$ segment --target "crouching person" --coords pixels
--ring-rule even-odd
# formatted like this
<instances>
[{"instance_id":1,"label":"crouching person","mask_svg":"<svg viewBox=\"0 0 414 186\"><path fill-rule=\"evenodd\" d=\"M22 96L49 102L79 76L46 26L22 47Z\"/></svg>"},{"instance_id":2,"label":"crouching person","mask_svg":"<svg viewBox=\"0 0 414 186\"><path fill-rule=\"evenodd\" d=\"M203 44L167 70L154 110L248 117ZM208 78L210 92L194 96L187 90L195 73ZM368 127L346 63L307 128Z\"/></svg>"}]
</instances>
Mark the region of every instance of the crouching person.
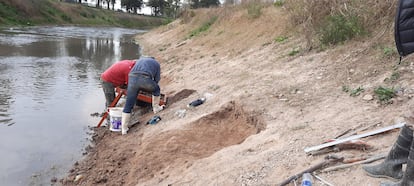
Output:
<instances>
[{"instance_id":1,"label":"crouching person","mask_svg":"<svg viewBox=\"0 0 414 186\"><path fill-rule=\"evenodd\" d=\"M135 60L124 60L117 62L110 66L105 72L101 74L102 86L106 101L105 104L106 109L104 110L106 111L115 98L115 88L118 87L123 86L128 84L128 76L130 71L135 64Z\"/></svg>"},{"instance_id":2,"label":"crouching person","mask_svg":"<svg viewBox=\"0 0 414 186\"><path fill-rule=\"evenodd\" d=\"M164 105L160 106L160 88L158 84L160 80L160 66L159 62L152 57L142 57L137 60L135 64L129 73L129 80L127 90L127 97L125 105L123 110L122 117L122 134L125 135L129 129L128 126L131 116L131 112L136 102L139 91L142 91L152 93L152 107L154 114L164 109Z\"/></svg>"}]
</instances>

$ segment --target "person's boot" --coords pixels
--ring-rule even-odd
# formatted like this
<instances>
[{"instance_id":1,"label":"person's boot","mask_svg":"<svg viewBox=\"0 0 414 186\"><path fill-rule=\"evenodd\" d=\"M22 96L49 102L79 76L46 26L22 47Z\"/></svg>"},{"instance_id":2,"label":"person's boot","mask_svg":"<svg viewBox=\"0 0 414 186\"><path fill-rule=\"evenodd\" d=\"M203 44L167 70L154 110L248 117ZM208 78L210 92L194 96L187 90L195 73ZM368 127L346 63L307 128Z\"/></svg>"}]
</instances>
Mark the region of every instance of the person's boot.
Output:
<instances>
[{"instance_id":1,"label":"person's boot","mask_svg":"<svg viewBox=\"0 0 414 186\"><path fill-rule=\"evenodd\" d=\"M410 149L413 139L413 130L408 127L409 126L404 125L401 130L396 142L394 144L392 148L383 162L377 165L371 166L363 166L363 168L369 176L376 177L392 178L397 180L403 178L402 165L407 162Z\"/></svg>"},{"instance_id":2,"label":"person's boot","mask_svg":"<svg viewBox=\"0 0 414 186\"><path fill-rule=\"evenodd\" d=\"M159 105L160 101L160 96L152 96L152 105L153 111L154 113L158 113L159 111L163 110L164 106L164 105L161 106Z\"/></svg>"},{"instance_id":3,"label":"person's boot","mask_svg":"<svg viewBox=\"0 0 414 186\"><path fill-rule=\"evenodd\" d=\"M126 113L122 112L121 117L122 117L121 120L121 131L122 135L128 134L127 133L128 129L129 131L128 125L130 121L131 113Z\"/></svg>"},{"instance_id":4,"label":"person's boot","mask_svg":"<svg viewBox=\"0 0 414 186\"><path fill-rule=\"evenodd\" d=\"M402 180L397 183L381 183L381 186L414 186L414 143L412 143L411 146L409 156L407 162L406 170L405 171Z\"/></svg>"}]
</instances>

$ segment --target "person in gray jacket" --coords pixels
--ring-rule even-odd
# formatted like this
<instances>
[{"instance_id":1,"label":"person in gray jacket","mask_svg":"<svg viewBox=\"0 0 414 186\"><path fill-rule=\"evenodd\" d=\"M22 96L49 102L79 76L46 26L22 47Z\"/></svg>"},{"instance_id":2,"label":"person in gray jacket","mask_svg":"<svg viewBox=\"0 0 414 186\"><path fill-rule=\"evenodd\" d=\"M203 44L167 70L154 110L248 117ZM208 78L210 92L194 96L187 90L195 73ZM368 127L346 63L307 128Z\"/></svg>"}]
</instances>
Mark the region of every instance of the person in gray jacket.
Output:
<instances>
[{"instance_id":1,"label":"person in gray jacket","mask_svg":"<svg viewBox=\"0 0 414 186\"><path fill-rule=\"evenodd\" d=\"M131 116L131 112L136 102L139 91L143 91L152 93L152 107L154 114L164 109L164 105L159 106L160 100L160 88L158 84L160 80L160 75L161 71L159 62L152 57L140 57L136 62L129 73L128 79L129 79L127 90L127 96L125 105L123 109L122 116L122 124L121 131L123 135L127 134L129 121Z\"/></svg>"}]
</instances>

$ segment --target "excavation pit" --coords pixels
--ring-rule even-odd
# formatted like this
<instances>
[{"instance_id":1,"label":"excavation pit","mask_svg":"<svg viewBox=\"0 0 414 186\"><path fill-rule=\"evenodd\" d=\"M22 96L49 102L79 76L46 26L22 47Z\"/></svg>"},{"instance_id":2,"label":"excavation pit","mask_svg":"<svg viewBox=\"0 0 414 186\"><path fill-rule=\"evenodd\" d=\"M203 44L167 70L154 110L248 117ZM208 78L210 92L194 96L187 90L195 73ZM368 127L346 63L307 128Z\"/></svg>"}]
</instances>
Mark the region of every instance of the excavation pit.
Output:
<instances>
[{"instance_id":1,"label":"excavation pit","mask_svg":"<svg viewBox=\"0 0 414 186\"><path fill-rule=\"evenodd\" d=\"M208 157L223 148L242 143L246 138L259 132L264 128L263 124L259 121L257 117L245 111L238 105L233 102L230 102L217 111L203 117L189 124L184 129L168 131L144 140L147 141L141 146L135 162L133 162L138 168L131 173L136 176L137 182L151 178L157 174L162 174L168 178L168 171L173 171L175 167L184 166L185 164L189 165L196 160Z\"/></svg>"},{"instance_id":2,"label":"excavation pit","mask_svg":"<svg viewBox=\"0 0 414 186\"><path fill-rule=\"evenodd\" d=\"M136 127L132 127L126 136L119 135L119 133L114 133L104 128L98 128L94 137L94 147L88 149L88 155L83 161L76 163L70 173L66 178L61 180L62 185L73 185L76 177L81 174L83 178L75 185L94 185L98 184L111 185L135 185L156 177L160 179L165 179L170 176L170 172L185 170L192 166L195 161L211 156L215 153L227 147L237 145L242 143L250 136L259 133L265 127L260 118L260 114L245 111L242 106L233 102L229 102L216 111L201 117L194 121L180 125L181 127L165 131L160 131L153 134L147 134L151 131L144 129L149 126L140 124ZM175 98L190 95L190 91L180 92L181 96ZM161 124L154 127L162 127Z\"/></svg>"}]
</instances>

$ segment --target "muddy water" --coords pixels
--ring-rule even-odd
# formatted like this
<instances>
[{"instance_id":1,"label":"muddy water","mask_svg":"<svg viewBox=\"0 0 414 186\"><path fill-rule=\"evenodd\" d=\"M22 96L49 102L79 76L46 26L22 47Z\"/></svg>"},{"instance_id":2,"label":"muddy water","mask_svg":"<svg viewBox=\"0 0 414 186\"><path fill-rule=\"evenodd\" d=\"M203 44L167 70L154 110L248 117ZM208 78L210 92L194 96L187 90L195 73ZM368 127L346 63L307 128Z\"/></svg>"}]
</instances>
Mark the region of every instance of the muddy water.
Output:
<instances>
[{"instance_id":1,"label":"muddy water","mask_svg":"<svg viewBox=\"0 0 414 186\"><path fill-rule=\"evenodd\" d=\"M108 67L115 62L122 59L133 59L137 58L139 47L132 41L132 36L143 31L117 28L46 27L33 27L31 28L8 28L0 31L0 157L0 185L50 185L52 177L59 178L66 173L74 163L81 158L85 148L89 144L90 132L89 127L96 126L100 118L91 117L91 113L102 112L104 108L104 97L100 86L99 75Z\"/></svg>"}]
</instances>

